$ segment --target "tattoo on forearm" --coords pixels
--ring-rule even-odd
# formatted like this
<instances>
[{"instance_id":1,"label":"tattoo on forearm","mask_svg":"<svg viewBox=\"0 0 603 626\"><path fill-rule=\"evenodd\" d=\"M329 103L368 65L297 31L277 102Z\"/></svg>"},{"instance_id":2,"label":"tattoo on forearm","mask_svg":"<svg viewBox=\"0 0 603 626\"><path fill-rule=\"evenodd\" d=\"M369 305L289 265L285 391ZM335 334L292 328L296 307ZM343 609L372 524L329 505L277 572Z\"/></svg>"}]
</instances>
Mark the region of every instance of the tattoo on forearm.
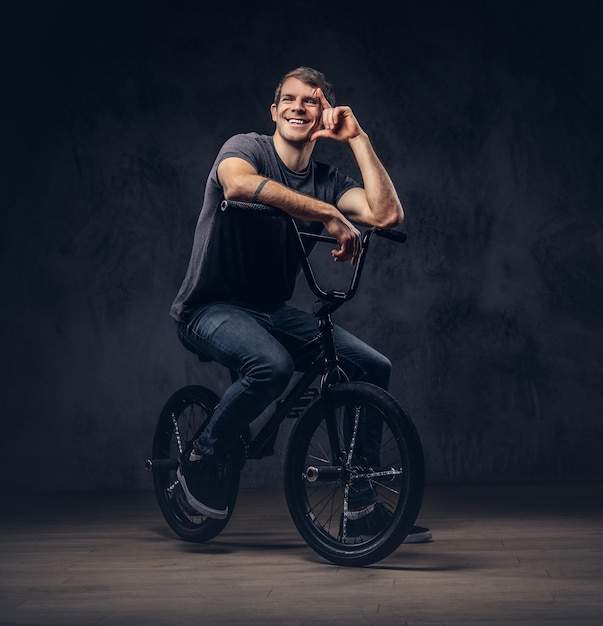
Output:
<instances>
[{"instance_id":1,"label":"tattoo on forearm","mask_svg":"<svg viewBox=\"0 0 603 626\"><path fill-rule=\"evenodd\" d=\"M260 194L263 188L269 180L268 178L264 178L259 184L254 194L253 199L253 203L258 203Z\"/></svg>"}]
</instances>

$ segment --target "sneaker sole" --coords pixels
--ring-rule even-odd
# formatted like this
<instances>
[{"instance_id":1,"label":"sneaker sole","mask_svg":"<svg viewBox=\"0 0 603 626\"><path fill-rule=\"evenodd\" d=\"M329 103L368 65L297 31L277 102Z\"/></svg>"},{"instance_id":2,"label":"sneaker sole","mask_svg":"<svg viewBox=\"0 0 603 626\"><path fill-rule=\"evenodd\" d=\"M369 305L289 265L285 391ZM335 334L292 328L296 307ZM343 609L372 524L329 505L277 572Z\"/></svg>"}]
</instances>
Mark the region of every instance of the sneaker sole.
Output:
<instances>
[{"instance_id":1,"label":"sneaker sole","mask_svg":"<svg viewBox=\"0 0 603 626\"><path fill-rule=\"evenodd\" d=\"M431 541L432 537L432 533L430 530L426 530L426 531L418 533L412 533L407 536L403 543L405 544L424 543Z\"/></svg>"},{"instance_id":2,"label":"sneaker sole","mask_svg":"<svg viewBox=\"0 0 603 626\"><path fill-rule=\"evenodd\" d=\"M356 510L349 510L345 514L346 519L351 520L358 520L368 515L374 511L375 507L375 502L363 508Z\"/></svg>"},{"instance_id":3,"label":"sneaker sole","mask_svg":"<svg viewBox=\"0 0 603 626\"><path fill-rule=\"evenodd\" d=\"M179 467L177 473L177 477L182 487L189 505L200 514L216 519L225 519L228 514L228 508L222 510L214 509L200 502L193 496L189 490L184 477Z\"/></svg>"}]
</instances>

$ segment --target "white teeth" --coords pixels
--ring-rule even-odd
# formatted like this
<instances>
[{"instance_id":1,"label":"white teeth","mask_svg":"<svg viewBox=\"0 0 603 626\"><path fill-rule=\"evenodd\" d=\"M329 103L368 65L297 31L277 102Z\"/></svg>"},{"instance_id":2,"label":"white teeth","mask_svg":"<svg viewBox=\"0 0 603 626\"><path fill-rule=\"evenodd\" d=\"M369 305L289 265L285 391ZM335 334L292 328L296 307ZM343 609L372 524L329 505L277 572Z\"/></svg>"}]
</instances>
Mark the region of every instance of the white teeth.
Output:
<instances>
[{"instance_id":1,"label":"white teeth","mask_svg":"<svg viewBox=\"0 0 603 626\"><path fill-rule=\"evenodd\" d=\"M288 120L288 122L293 124L302 125L306 123L304 120L295 119L292 119Z\"/></svg>"}]
</instances>

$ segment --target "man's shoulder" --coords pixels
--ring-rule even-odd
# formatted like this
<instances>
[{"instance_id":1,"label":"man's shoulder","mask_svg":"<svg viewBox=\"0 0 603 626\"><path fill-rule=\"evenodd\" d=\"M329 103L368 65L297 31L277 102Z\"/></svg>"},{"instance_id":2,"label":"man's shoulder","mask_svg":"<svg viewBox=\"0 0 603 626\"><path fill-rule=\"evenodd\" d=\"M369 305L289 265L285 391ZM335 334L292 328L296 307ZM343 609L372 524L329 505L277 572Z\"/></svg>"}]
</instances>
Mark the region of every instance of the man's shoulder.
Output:
<instances>
[{"instance_id":1,"label":"man's shoulder","mask_svg":"<svg viewBox=\"0 0 603 626\"><path fill-rule=\"evenodd\" d=\"M273 151L271 137L267 135L263 135L256 132L234 134L223 145L218 155L217 162L218 163L226 158L235 156L247 160L256 166L258 158L262 162L267 159L271 159Z\"/></svg>"},{"instance_id":2,"label":"man's shoulder","mask_svg":"<svg viewBox=\"0 0 603 626\"><path fill-rule=\"evenodd\" d=\"M255 132L248 132L246 133L240 133L233 135L225 142L224 146L232 145L243 144L250 145L248 144L271 145L271 137L268 135L262 134Z\"/></svg>"}]
</instances>

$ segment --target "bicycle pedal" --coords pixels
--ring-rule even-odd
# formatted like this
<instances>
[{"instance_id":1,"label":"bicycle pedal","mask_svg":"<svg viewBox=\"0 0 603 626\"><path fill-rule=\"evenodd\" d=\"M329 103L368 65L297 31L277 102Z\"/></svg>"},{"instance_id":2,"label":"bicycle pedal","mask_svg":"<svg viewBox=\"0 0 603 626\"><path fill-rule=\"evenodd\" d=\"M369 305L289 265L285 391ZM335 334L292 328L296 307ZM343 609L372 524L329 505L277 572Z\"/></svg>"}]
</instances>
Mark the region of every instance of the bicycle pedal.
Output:
<instances>
[{"instance_id":1,"label":"bicycle pedal","mask_svg":"<svg viewBox=\"0 0 603 626\"><path fill-rule=\"evenodd\" d=\"M313 388L313 387L306 390L298 399L295 404L290 410L288 414L288 418L296 418L300 416L305 410L309 405L312 402L321 394L318 388Z\"/></svg>"}]
</instances>

